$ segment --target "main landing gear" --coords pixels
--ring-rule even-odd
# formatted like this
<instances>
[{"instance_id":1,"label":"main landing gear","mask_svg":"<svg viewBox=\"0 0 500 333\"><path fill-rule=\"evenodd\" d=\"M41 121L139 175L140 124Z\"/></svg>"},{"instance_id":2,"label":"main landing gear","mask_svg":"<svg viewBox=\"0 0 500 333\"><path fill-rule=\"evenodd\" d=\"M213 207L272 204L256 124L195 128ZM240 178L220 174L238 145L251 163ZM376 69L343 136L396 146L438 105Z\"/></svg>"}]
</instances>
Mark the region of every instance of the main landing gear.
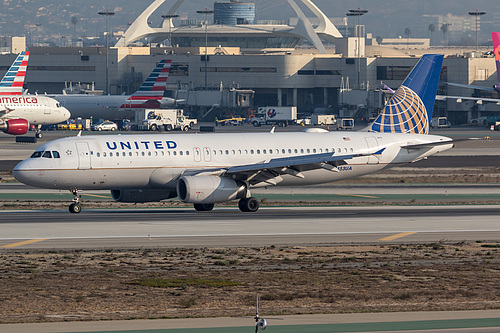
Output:
<instances>
[{"instance_id":1,"label":"main landing gear","mask_svg":"<svg viewBox=\"0 0 500 333\"><path fill-rule=\"evenodd\" d=\"M254 197L250 197L248 198L241 198L238 204L239 208L242 212L256 212L259 208L259 201Z\"/></svg>"},{"instance_id":2,"label":"main landing gear","mask_svg":"<svg viewBox=\"0 0 500 333\"><path fill-rule=\"evenodd\" d=\"M69 209L70 213L72 213L76 214L81 212L82 208L80 204L80 201L81 195L79 194L77 189L74 189L71 191L74 197L73 200L74 201L70 204Z\"/></svg>"},{"instance_id":3,"label":"main landing gear","mask_svg":"<svg viewBox=\"0 0 500 333\"><path fill-rule=\"evenodd\" d=\"M243 212L255 212L259 209L260 205L258 200L257 199L253 197L248 197L250 198L244 198L240 199L238 205L239 209ZM194 204L194 207L196 211L212 211L214 207L214 206L213 202L212 204Z\"/></svg>"}]
</instances>

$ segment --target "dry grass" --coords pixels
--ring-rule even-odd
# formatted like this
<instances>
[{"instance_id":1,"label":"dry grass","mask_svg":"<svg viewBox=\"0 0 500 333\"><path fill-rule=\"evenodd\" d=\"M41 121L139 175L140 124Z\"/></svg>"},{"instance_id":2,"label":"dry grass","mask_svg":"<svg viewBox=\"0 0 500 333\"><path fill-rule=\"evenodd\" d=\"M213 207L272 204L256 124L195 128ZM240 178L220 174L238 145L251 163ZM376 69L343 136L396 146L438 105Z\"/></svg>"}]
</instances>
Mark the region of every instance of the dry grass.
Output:
<instances>
[{"instance_id":1,"label":"dry grass","mask_svg":"<svg viewBox=\"0 0 500 333\"><path fill-rule=\"evenodd\" d=\"M500 287L498 283L500 275L500 250L497 243L463 243L457 244L438 243L421 245L353 245L314 247L290 247L198 249L118 250L96 251L0 252L0 323L72 320L88 320L251 315L254 310L256 293L261 296L262 313L271 314L330 313L396 311L490 309L500 307ZM148 281L154 279L181 283L166 285L162 288L136 283L141 279ZM221 259L235 265L220 266L215 263Z\"/></svg>"}]
</instances>

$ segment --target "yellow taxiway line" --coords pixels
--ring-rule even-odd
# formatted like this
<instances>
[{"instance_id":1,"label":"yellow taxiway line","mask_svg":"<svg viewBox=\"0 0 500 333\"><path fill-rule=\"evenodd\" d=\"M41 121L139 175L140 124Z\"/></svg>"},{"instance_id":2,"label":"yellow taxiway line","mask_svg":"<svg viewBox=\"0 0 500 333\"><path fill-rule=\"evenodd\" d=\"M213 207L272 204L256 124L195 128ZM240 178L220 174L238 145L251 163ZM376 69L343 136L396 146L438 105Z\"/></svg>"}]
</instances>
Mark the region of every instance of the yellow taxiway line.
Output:
<instances>
[{"instance_id":1,"label":"yellow taxiway line","mask_svg":"<svg viewBox=\"0 0 500 333\"><path fill-rule=\"evenodd\" d=\"M11 248L20 246L30 244L47 240L48 239L30 239L32 240L28 240L20 242L10 244L2 246L0 246L2 248Z\"/></svg>"},{"instance_id":2,"label":"yellow taxiway line","mask_svg":"<svg viewBox=\"0 0 500 333\"><path fill-rule=\"evenodd\" d=\"M403 233L399 233L394 235L379 239L381 241L389 241L400 238L408 236L414 234L416 234L416 232L405 232Z\"/></svg>"}]
</instances>

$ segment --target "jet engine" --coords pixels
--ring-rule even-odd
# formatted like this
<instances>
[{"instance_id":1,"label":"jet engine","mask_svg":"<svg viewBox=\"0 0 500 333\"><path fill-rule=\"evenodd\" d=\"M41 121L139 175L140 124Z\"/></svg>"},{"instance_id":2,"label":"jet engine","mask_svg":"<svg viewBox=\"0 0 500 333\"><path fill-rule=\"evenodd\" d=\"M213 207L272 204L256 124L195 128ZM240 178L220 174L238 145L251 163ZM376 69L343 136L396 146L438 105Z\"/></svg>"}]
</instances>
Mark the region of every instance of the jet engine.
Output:
<instances>
[{"instance_id":1,"label":"jet engine","mask_svg":"<svg viewBox=\"0 0 500 333\"><path fill-rule=\"evenodd\" d=\"M111 194L113 199L117 202L134 203L155 202L175 197L176 195L175 191L171 191L166 189L127 189L123 190L111 190Z\"/></svg>"},{"instance_id":2,"label":"jet engine","mask_svg":"<svg viewBox=\"0 0 500 333\"><path fill-rule=\"evenodd\" d=\"M29 124L27 120L25 119L10 119L4 121L0 123L0 130L8 134L15 135L22 135L28 132L29 128Z\"/></svg>"},{"instance_id":3,"label":"jet engine","mask_svg":"<svg viewBox=\"0 0 500 333\"><path fill-rule=\"evenodd\" d=\"M498 84L494 84L493 87L496 91L500 93L500 83L496 83Z\"/></svg>"},{"instance_id":4,"label":"jet engine","mask_svg":"<svg viewBox=\"0 0 500 333\"><path fill-rule=\"evenodd\" d=\"M177 183L177 194L180 200L186 203L205 204L224 202L236 199L240 199L245 197L247 192L247 185L243 182L216 176L182 176Z\"/></svg>"}]
</instances>

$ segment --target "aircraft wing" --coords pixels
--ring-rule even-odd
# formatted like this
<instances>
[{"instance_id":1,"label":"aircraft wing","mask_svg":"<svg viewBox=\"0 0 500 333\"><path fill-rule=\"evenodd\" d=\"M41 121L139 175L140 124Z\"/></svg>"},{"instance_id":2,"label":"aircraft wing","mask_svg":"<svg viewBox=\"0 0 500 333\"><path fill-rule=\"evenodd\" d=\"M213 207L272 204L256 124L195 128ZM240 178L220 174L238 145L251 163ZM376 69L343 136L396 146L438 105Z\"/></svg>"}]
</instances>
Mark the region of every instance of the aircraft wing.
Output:
<instances>
[{"instance_id":1,"label":"aircraft wing","mask_svg":"<svg viewBox=\"0 0 500 333\"><path fill-rule=\"evenodd\" d=\"M473 97L463 96L449 96L440 95L436 96L437 101L438 100L454 99L459 103L460 103L464 100L470 100L475 101L479 104L482 104L482 102L499 103L500 103L500 99L488 98Z\"/></svg>"},{"instance_id":2,"label":"aircraft wing","mask_svg":"<svg viewBox=\"0 0 500 333\"><path fill-rule=\"evenodd\" d=\"M376 155L381 154L385 149L385 147L375 152L359 154L336 155L331 153L324 153L301 156L269 159L258 163L228 167L223 174L227 175L231 175L236 179L247 181L252 185L260 183L265 183L271 185L275 185L282 180L281 176L286 174L301 178L306 178L301 172L309 170L320 169L322 168L334 172L339 172L338 166L347 164L346 161L357 157Z\"/></svg>"},{"instance_id":3,"label":"aircraft wing","mask_svg":"<svg viewBox=\"0 0 500 333\"><path fill-rule=\"evenodd\" d=\"M486 138L469 138L461 139L447 140L431 142L420 144L410 144L405 146L401 146L401 148L410 149L417 149L434 148L432 147L458 143L456 142L475 140L487 140L488 138L484 137Z\"/></svg>"},{"instance_id":4,"label":"aircraft wing","mask_svg":"<svg viewBox=\"0 0 500 333\"><path fill-rule=\"evenodd\" d=\"M496 92L498 91L493 88L494 87L489 87L470 85L455 83L453 83L447 82L448 85L465 88L475 89L480 90Z\"/></svg>"},{"instance_id":5,"label":"aircraft wing","mask_svg":"<svg viewBox=\"0 0 500 333\"><path fill-rule=\"evenodd\" d=\"M269 159L258 163L234 166L224 168L196 170L190 170L184 173L186 175L205 175L232 176L233 179L247 181L252 185L259 183L266 183L270 185L275 185L282 180L280 176L286 174L295 176L299 178L305 178L301 172L304 171L323 168L335 172L339 172L338 166L347 164L346 161L357 157L376 155L381 154L386 148L382 148L375 152L359 154L336 155L333 153L323 153L291 157Z\"/></svg>"}]
</instances>

